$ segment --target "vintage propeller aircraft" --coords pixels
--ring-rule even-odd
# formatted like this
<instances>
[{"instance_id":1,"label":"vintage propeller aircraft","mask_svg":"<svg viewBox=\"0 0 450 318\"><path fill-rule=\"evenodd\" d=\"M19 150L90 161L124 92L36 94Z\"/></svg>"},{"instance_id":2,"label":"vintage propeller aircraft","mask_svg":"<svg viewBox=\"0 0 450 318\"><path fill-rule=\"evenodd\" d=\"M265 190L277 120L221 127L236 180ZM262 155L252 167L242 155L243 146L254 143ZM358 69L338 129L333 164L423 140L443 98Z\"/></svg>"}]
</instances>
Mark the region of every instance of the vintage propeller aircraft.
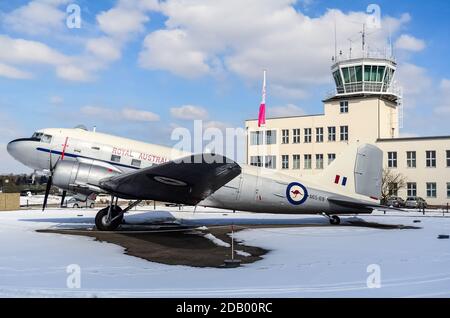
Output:
<instances>
[{"instance_id":1,"label":"vintage propeller aircraft","mask_svg":"<svg viewBox=\"0 0 450 318\"><path fill-rule=\"evenodd\" d=\"M55 128L38 130L30 137L11 141L6 148L9 154L25 165L49 176L43 208L47 206L47 199L52 185L63 190L63 201L67 190L86 198L93 194L111 194L110 205L97 213L95 220L97 230L114 231L122 222L124 214L143 200L151 200L196 206L203 206L253 212L295 214L322 214L329 218L331 224L340 224L339 214L352 214L369 213L380 207L378 198L381 192L382 164L382 151L375 146L367 144L349 146L322 174L298 178L281 172L263 168L239 164L223 156L209 153L201 154L191 154L165 147L141 142L92 131L80 127L72 129ZM135 201L124 210L117 204L119 198Z\"/></svg>"}]
</instances>

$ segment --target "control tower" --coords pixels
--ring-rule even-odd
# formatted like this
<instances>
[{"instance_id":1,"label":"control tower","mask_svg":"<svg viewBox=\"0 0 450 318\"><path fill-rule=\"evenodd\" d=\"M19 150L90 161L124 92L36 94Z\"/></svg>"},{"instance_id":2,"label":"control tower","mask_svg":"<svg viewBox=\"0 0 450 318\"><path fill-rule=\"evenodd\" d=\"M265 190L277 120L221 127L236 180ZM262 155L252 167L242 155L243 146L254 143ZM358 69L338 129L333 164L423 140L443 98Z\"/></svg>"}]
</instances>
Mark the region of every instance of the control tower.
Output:
<instances>
[{"instance_id":1,"label":"control tower","mask_svg":"<svg viewBox=\"0 0 450 318\"><path fill-rule=\"evenodd\" d=\"M353 57L351 53L345 58L341 52L338 56L333 57L333 63L331 67L331 71L335 86L333 90L328 93L324 101L330 103L335 102L339 103L351 101L354 102L359 101L372 111L377 110L378 132L379 138L396 138L399 134L399 130L403 125L403 114L402 95L401 88L396 84L395 77L397 64L392 54L376 52L368 52L365 48L363 43L363 48L361 52Z\"/></svg>"},{"instance_id":2,"label":"control tower","mask_svg":"<svg viewBox=\"0 0 450 318\"><path fill-rule=\"evenodd\" d=\"M342 56L337 58L331 68L336 88L335 97L364 96L374 95L379 96L383 95L384 98L395 101L400 97L400 92L394 80L397 65L394 59L375 54L363 53L363 57L355 58L342 59Z\"/></svg>"}]
</instances>

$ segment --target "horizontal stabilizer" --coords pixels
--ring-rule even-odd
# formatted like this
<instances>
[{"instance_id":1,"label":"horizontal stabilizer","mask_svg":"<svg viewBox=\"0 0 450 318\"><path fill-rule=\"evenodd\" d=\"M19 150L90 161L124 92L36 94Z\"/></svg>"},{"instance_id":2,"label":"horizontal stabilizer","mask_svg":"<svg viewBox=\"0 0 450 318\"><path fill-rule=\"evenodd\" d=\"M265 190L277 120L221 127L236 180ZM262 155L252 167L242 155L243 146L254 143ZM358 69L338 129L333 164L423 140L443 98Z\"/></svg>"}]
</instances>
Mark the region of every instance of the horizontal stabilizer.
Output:
<instances>
[{"instance_id":1,"label":"horizontal stabilizer","mask_svg":"<svg viewBox=\"0 0 450 318\"><path fill-rule=\"evenodd\" d=\"M396 208L385 206L382 205L377 203L371 202L362 201L350 198L333 197L329 197L328 200L330 202L343 207L353 208L370 209L377 209L383 211L391 210L396 211L400 211L405 212L404 210Z\"/></svg>"}]
</instances>

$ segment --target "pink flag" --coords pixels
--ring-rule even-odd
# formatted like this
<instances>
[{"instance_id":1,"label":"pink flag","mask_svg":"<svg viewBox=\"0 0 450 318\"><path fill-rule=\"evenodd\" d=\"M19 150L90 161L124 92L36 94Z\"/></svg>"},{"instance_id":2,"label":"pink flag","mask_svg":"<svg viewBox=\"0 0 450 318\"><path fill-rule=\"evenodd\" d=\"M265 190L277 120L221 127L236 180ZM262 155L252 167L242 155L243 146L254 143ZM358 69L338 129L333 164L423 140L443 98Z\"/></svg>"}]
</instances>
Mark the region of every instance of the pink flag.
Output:
<instances>
[{"instance_id":1,"label":"pink flag","mask_svg":"<svg viewBox=\"0 0 450 318\"><path fill-rule=\"evenodd\" d=\"M262 101L260 105L259 111L258 122L258 127L260 127L263 125L265 125L266 113L266 71L264 71L263 87L262 94Z\"/></svg>"}]
</instances>

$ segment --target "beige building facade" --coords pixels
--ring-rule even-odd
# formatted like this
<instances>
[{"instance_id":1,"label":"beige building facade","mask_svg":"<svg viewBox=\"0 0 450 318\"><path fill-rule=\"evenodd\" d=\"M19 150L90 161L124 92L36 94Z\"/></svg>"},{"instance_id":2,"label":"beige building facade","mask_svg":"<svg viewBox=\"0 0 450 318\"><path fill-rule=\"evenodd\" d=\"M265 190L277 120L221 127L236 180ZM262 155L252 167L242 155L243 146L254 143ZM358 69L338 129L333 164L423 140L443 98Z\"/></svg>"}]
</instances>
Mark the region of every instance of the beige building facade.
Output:
<instances>
[{"instance_id":1,"label":"beige building facade","mask_svg":"<svg viewBox=\"0 0 450 318\"><path fill-rule=\"evenodd\" d=\"M256 119L246 120L247 140L247 164L260 166L285 172L294 177L320 173L350 144L368 143L377 145L384 151L384 166L406 177L407 187L396 190L396 186L392 185L393 193L405 199L409 196L419 196L425 199L429 205L445 205L450 202L450 136L399 138L402 102L400 90L396 88L395 79L396 65L394 59L365 56L363 58L338 61L331 67L336 86L336 90L324 100L324 114L276 118L267 118L265 127L259 127Z\"/></svg>"}]
</instances>

